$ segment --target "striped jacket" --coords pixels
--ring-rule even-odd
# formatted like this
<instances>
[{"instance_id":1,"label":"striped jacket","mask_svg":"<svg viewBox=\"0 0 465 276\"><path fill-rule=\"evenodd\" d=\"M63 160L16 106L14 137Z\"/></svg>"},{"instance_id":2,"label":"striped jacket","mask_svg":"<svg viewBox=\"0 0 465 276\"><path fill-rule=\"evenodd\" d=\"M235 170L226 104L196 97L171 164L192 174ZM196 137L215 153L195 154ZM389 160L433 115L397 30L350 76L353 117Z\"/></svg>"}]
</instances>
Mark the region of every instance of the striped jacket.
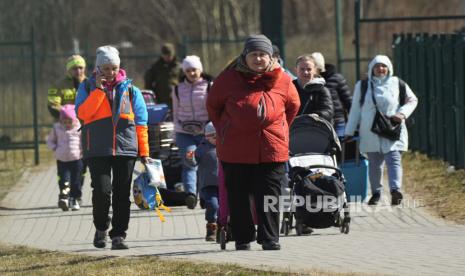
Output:
<instances>
[{"instance_id":1,"label":"striped jacket","mask_svg":"<svg viewBox=\"0 0 465 276\"><path fill-rule=\"evenodd\" d=\"M82 139L83 157L86 158L102 156L149 156L147 124L147 109L141 93L139 89L131 84L131 80L125 79L116 85L113 103L112 106L105 92L95 86L95 77L91 77L88 81L81 83L78 92L75 105L78 118L83 121L83 126L81 131Z\"/></svg>"}]
</instances>

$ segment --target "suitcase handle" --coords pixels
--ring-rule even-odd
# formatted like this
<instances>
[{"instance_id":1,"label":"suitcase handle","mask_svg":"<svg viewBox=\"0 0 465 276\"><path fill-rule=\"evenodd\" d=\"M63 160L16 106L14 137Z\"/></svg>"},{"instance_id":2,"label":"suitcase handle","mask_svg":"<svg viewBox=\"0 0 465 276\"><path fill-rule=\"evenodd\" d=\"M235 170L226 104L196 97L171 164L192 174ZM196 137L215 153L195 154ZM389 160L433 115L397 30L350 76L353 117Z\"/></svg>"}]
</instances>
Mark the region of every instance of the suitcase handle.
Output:
<instances>
[{"instance_id":1,"label":"suitcase handle","mask_svg":"<svg viewBox=\"0 0 465 276\"><path fill-rule=\"evenodd\" d=\"M360 162L360 152L359 148L360 140L359 136L354 136L352 141L355 141L356 145L355 161L356 166L359 166ZM344 164L345 160L345 152L346 148L345 147L347 142L343 142L342 144L341 161L341 166Z\"/></svg>"}]
</instances>

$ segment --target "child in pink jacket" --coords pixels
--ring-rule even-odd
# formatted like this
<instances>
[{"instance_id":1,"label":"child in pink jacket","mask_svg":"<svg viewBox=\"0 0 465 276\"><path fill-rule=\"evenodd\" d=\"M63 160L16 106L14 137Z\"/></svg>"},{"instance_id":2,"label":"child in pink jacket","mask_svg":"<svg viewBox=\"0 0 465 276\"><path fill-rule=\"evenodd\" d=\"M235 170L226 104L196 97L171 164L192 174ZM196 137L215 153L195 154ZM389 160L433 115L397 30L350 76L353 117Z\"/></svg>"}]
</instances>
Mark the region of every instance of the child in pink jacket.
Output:
<instances>
[{"instance_id":1,"label":"child in pink jacket","mask_svg":"<svg viewBox=\"0 0 465 276\"><path fill-rule=\"evenodd\" d=\"M60 111L59 122L55 123L48 137L47 142L48 147L55 152L55 156L57 160L57 167L59 190L59 196L58 207L64 211L73 210L80 210L81 193L82 172L83 168L81 144L80 127L80 123L76 116L74 105L67 104L63 106Z\"/></svg>"}]
</instances>

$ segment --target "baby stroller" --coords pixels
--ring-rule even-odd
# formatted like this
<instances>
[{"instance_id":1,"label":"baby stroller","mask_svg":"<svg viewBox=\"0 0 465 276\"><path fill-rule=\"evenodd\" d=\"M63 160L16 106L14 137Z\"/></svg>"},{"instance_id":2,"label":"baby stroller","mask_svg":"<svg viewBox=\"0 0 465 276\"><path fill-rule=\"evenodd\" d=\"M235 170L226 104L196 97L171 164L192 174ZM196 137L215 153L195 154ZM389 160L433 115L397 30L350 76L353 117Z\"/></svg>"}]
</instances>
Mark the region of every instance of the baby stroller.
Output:
<instances>
[{"instance_id":1,"label":"baby stroller","mask_svg":"<svg viewBox=\"0 0 465 276\"><path fill-rule=\"evenodd\" d=\"M337 165L336 155L340 154L341 148L338 138L331 124L327 121L314 114L297 116L290 128L290 148L289 171L290 205L288 212L284 212L281 231L287 236L293 224L293 218L295 218L295 227L297 235L302 235L304 225L313 228L339 227L341 233L349 234L350 216L345 193L345 181L342 173Z\"/></svg>"}]
</instances>

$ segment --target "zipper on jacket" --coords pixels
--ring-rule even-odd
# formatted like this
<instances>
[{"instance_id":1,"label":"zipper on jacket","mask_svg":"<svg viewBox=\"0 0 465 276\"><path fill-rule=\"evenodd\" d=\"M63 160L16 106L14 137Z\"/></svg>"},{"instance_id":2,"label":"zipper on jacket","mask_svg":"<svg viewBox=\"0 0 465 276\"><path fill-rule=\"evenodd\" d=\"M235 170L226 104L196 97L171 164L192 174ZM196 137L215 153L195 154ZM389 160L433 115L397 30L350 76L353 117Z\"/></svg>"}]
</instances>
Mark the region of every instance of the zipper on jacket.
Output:
<instances>
[{"instance_id":1,"label":"zipper on jacket","mask_svg":"<svg viewBox=\"0 0 465 276\"><path fill-rule=\"evenodd\" d=\"M284 138L284 142L285 140L287 143L287 139L288 141L285 130L285 123L283 119L281 126L282 126L281 130L282 128L282 133Z\"/></svg>"},{"instance_id":2,"label":"zipper on jacket","mask_svg":"<svg viewBox=\"0 0 465 276\"><path fill-rule=\"evenodd\" d=\"M195 121L195 112L193 100L194 85L192 83L191 85L190 100L191 104L191 108L193 117L193 121Z\"/></svg>"},{"instance_id":3,"label":"zipper on jacket","mask_svg":"<svg viewBox=\"0 0 465 276\"><path fill-rule=\"evenodd\" d=\"M257 116L260 122L261 123L262 123L266 120L267 112L266 101L263 94L262 94L259 100L259 102L257 108Z\"/></svg>"}]
</instances>

